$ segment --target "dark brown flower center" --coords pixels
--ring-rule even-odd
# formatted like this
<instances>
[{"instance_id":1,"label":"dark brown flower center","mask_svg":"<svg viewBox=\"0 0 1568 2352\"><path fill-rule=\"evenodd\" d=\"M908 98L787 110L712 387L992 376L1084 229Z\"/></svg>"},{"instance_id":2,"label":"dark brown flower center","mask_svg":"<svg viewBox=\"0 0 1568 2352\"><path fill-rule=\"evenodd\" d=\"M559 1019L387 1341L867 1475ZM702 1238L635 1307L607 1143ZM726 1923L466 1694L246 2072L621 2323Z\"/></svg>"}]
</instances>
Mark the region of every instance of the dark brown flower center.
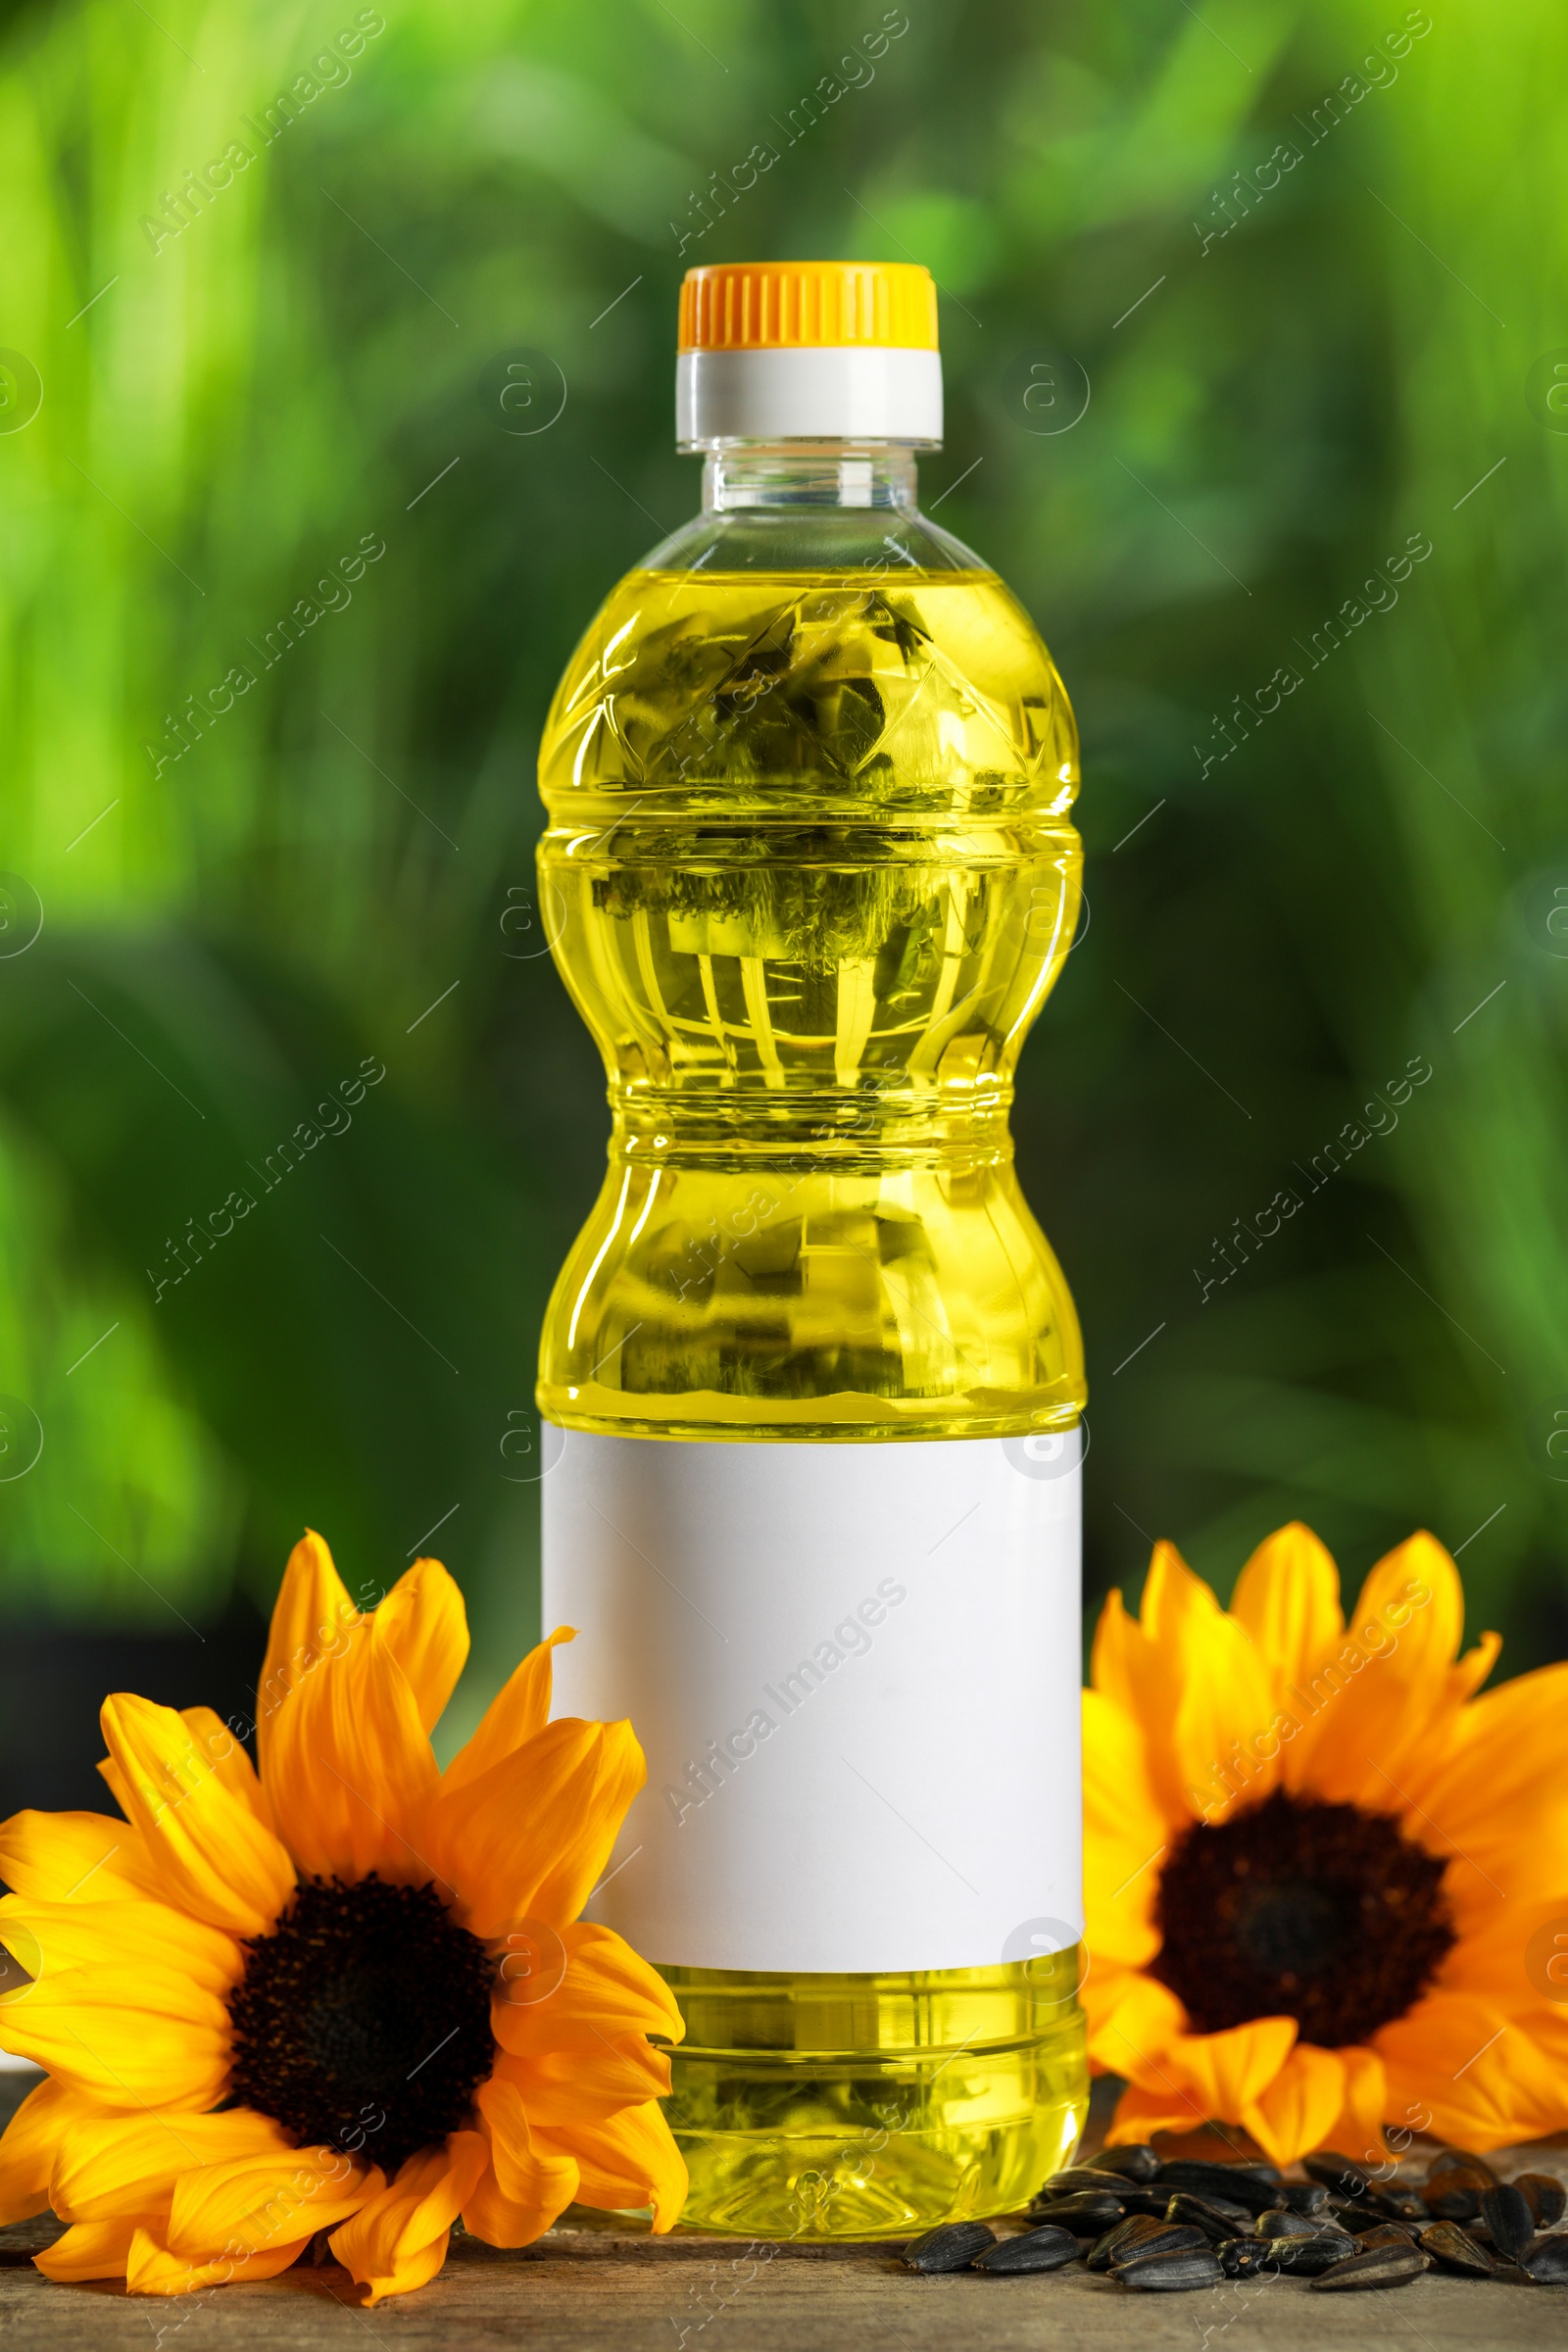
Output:
<instances>
[{"instance_id":1,"label":"dark brown flower center","mask_svg":"<svg viewBox=\"0 0 1568 2352\"><path fill-rule=\"evenodd\" d=\"M1262 2016L1294 2015L1302 2039L1330 2048L1362 2041L1415 2004L1457 1938L1442 1889L1446 1863L1406 1839L1389 1817L1278 1792L1217 1826L1195 1823L1173 1847L1161 1873L1154 1919L1163 1942L1150 1972L1179 1996L1196 2031L1212 2034Z\"/></svg>"},{"instance_id":2,"label":"dark brown flower center","mask_svg":"<svg viewBox=\"0 0 1568 2352\"><path fill-rule=\"evenodd\" d=\"M354 1885L318 1880L304 1882L270 1933L247 1941L245 1974L228 2000L233 2045L231 2091L234 2100L273 2117L299 2145L327 2143L379 2165L389 2179L406 2157L459 2128L469 2117L474 2091L492 2071L496 2051L489 2019L495 1967L480 1941L453 1920L432 1886L390 1886L373 1875Z\"/></svg>"}]
</instances>

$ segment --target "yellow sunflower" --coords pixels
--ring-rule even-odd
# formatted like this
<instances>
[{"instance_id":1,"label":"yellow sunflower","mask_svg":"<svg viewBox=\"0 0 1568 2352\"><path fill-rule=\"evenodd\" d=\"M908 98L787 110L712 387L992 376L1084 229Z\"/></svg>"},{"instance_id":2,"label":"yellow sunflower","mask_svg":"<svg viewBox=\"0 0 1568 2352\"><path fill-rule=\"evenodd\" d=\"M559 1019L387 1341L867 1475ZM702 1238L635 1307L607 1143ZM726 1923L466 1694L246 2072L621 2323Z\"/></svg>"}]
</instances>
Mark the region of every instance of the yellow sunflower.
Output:
<instances>
[{"instance_id":1,"label":"yellow sunflower","mask_svg":"<svg viewBox=\"0 0 1568 2352\"><path fill-rule=\"evenodd\" d=\"M1268 1538L1244 1568L1228 1613L1168 1544L1156 1545L1137 1621L1111 1593L1098 1629L1085 1713L1088 1978L1084 1989L1093 2064L1128 2078L1110 2138L1130 2141L1214 2120L1240 2125L1278 2163L1323 2146L1376 2158L1421 2130L1481 2150L1564 2129L1568 2110L1568 1665L1545 1668L1475 1696L1501 1645L1493 1634L1459 1656L1464 1600L1453 1560L1430 1535L1415 1535L1372 1569L1347 1627L1334 1561L1310 1530L1295 1524Z\"/></svg>"},{"instance_id":2,"label":"yellow sunflower","mask_svg":"<svg viewBox=\"0 0 1568 2352\"><path fill-rule=\"evenodd\" d=\"M653 2206L657 2230L671 2227L686 2195L686 2171L656 2100L669 2089L668 2057L648 2038L680 2039L682 2022L660 1977L610 1930L577 1922L646 1770L630 1725L550 1719L554 1635L523 1661L443 1775L428 1739L466 1661L468 1640L461 1593L439 1562L420 1559L369 1614L354 1607L319 1537L295 1547L274 1612L258 1703L259 1778L240 1740L208 1708L175 1711L124 1694L105 1702L103 1774L125 1815L21 1813L0 1828L0 1938L36 1980L4 2005L4 2043L48 2070L0 2141L0 2222L52 2208L71 2227L36 2262L54 2279L123 2278L131 2292L172 2293L279 2273L321 2231L370 2301L425 2283L442 2266L453 2222L498 2246L529 2243L574 2199L607 2208Z\"/></svg>"}]
</instances>

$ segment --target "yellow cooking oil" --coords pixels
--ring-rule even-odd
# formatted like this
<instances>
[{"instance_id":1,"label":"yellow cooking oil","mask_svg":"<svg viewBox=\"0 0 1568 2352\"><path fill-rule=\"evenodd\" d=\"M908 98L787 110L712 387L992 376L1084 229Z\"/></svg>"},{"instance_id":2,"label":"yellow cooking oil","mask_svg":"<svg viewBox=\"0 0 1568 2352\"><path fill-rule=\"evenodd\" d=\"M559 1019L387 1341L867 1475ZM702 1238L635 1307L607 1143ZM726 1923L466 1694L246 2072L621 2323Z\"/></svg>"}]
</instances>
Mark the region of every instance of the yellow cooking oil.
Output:
<instances>
[{"instance_id":1,"label":"yellow cooking oil","mask_svg":"<svg viewBox=\"0 0 1568 2352\"><path fill-rule=\"evenodd\" d=\"M1080 903L1076 729L1062 683L1030 618L991 569L916 513L906 452L776 448L710 455L705 514L616 586L573 657L550 710L541 752L540 908L562 975L606 1060L612 1127L605 1188L557 1284L542 1347L539 1407L562 1429L650 1440L846 1446L992 1437L1049 1446L1077 1425L1086 1397L1079 1332L1062 1274L1017 1185L1007 1122L1016 1055L1072 941ZM1088 2104L1078 1952L1021 1922L1022 1944L968 1968L843 1974L707 1969L652 1949L686 2020L666 2111L692 2176L685 2227L776 2239L878 2238L1017 2207L1068 2155ZM1050 1808L1051 1788L977 1790L976 1808Z\"/></svg>"}]
</instances>

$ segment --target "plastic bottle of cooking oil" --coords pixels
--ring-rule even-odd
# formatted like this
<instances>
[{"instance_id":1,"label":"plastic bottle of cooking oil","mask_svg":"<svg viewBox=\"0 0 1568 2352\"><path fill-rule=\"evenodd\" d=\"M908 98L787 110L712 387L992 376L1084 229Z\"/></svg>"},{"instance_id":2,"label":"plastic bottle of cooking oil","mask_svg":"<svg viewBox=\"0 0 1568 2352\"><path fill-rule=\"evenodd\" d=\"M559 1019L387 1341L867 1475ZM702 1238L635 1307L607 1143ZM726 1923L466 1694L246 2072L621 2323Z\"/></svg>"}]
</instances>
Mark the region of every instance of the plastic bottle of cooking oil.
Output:
<instances>
[{"instance_id":1,"label":"plastic bottle of cooking oil","mask_svg":"<svg viewBox=\"0 0 1568 2352\"><path fill-rule=\"evenodd\" d=\"M565 1711L634 1721L650 1772L594 1910L662 1970L687 2021L668 2112L692 2172L687 2226L780 2238L878 2237L1015 2207L1066 2156L1087 2103L1079 1976L1079 1337L1068 1290L1016 1184L1007 1121L1014 1057L1071 942L1079 896L1075 723L1054 666L1025 612L983 562L916 512L914 450L941 444L935 288L917 267L821 263L707 267L684 282L677 385L678 442L705 457L704 511L614 588L560 684L542 745L542 901L562 974L606 1058L613 1122L607 1185L559 1281L543 1340L539 1406L563 1434L543 1485L546 1621L580 1629L557 1667Z\"/></svg>"}]
</instances>

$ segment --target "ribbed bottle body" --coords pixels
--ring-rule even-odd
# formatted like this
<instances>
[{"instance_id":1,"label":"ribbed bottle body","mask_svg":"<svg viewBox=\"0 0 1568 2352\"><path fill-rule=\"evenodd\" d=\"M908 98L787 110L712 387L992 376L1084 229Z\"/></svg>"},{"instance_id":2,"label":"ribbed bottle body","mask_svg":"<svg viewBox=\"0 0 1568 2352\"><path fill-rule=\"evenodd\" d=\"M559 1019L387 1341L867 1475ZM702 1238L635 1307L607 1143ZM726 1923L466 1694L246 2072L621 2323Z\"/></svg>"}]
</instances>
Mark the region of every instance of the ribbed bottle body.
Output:
<instances>
[{"instance_id":1,"label":"ribbed bottle body","mask_svg":"<svg viewBox=\"0 0 1568 2352\"><path fill-rule=\"evenodd\" d=\"M1069 1425L1083 1403L1081 1348L1066 1284L1015 1183L1006 1121L1016 1053L1069 945L1078 910L1080 849L1070 816L1077 745L1065 697L1038 636L1002 584L986 573L731 574L634 572L613 594L569 669L551 714L540 771L552 822L541 850L541 902L560 967L609 1065L614 1131L605 1191L563 1273L544 1345L540 1404L564 1425L662 1436L956 1436Z\"/></svg>"}]
</instances>

